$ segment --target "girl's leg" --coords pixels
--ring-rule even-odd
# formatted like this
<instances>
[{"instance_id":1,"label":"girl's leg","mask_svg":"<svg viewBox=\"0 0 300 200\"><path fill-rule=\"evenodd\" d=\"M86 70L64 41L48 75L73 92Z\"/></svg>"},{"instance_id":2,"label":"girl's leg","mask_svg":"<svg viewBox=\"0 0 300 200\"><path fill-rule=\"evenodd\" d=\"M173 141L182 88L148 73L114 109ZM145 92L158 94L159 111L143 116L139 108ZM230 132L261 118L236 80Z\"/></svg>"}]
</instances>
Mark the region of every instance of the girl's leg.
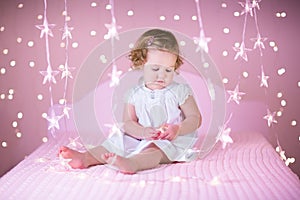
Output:
<instances>
[{"instance_id":1,"label":"girl's leg","mask_svg":"<svg viewBox=\"0 0 300 200\"><path fill-rule=\"evenodd\" d=\"M131 174L136 173L136 172L157 167L160 164L165 163L171 163L171 162L164 153L164 152L159 149L156 145L152 144L151 145L141 152L129 158L125 158L117 155L113 153L109 153L103 154L102 158L106 163L111 164L119 168L120 171L124 173Z\"/></svg>"},{"instance_id":2,"label":"girl's leg","mask_svg":"<svg viewBox=\"0 0 300 200\"><path fill-rule=\"evenodd\" d=\"M104 148L105 147L99 146L94 148L88 151L84 152L79 152L71 149L67 147L63 146L64 147L61 147L59 151L59 155L66 159L71 159L71 162L70 160L69 164L72 168L77 169L87 168L94 165L104 164L107 162L101 158L101 155L109 152ZM100 156L95 156L98 155Z\"/></svg>"}]
</instances>

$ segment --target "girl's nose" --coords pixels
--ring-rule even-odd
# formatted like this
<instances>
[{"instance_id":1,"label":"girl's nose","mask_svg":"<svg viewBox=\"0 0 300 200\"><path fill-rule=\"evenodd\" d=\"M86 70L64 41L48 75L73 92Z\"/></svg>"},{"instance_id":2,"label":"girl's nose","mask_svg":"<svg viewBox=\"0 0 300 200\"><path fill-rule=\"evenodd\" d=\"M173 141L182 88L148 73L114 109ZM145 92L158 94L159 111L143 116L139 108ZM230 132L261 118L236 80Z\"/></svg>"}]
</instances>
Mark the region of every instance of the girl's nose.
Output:
<instances>
[{"instance_id":1,"label":"girl's nose","mask_svg":"<svg viewBox=\"0 0 300 200\"><path fill-rule=\"evenodd\" d=\"M160 78L164 78L165 76L165 71L163 70L159 70L158 73L158 77Z\"/></svg>"}]
</instances>

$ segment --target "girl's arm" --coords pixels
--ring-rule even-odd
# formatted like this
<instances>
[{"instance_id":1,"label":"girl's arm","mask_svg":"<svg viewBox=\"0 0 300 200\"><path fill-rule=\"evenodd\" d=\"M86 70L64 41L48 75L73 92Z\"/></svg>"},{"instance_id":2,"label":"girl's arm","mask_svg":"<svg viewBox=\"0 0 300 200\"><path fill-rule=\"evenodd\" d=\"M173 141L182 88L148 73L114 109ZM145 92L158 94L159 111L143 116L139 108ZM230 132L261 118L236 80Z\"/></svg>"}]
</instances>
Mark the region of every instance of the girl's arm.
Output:
<instances>
[{"instance_id":1,"label":"girl's arm","mask_svg":"<svg viewBox=\"0 0 300 200\"><path fill-rule=\"evenodd\" d=\"M144 127L138 123L138 119L136 115L135 108L132 104L125 104L124 108L123 117L123 128L126 133L131 136L138 139L149 139L157 137L157 136L159 133L159 131L151 127Z\"/></svg>"},{"instance_id":2,"label":"girl's arm","mask_svg":"<svg viewBox=\"0 0 300 200\"><path fill-rule=\"evenodd\" d=\"M202 122L202 117L197 105L193 96L189 96L185 102L185 103L180 106L181 109L184 115L184 119L179 126L178 135L184 135L192 132L199 128Z\"/></svg>"},{"instance_id":3,"label":"girl's arm","mask_svg":"<svg viewBox=\"0 0 300 200\"><path fill-rule=\"evenodd\" d=\"M184 115L184 120L179 124L164 124L161 128L162 131L160 135L159 133L158 139L164 139L171 140L175 139L178 135L184 135L192 132L199 128L202 122L202 118L200 112L194 99L193 96L190 96L186 99L185 103L180 106L180 108L182 111Z\"/></svg>"}]
</instances>

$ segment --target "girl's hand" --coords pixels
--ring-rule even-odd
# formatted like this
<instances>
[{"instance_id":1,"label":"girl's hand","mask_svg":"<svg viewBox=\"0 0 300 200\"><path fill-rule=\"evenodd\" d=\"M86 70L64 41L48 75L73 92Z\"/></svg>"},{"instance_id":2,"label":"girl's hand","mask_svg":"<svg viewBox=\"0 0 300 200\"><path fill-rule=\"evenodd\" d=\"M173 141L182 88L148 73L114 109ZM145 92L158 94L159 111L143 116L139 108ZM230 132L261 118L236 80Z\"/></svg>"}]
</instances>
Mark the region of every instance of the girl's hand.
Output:
<instances>
[{"instance_id":1,"label":"girl's hand","mask_svg":"<svg viewBox=\"0 0 300 200\"><path fill-rule=\"evenodd\" d=\"M155 139L159 136L160 132L160 131L154 128L150 127L145 127L142 134L142 138L140 139L152 140L150 139Z\"/></svg>"},{"instance_id":2,"label":"girl's hand","mask_svg":"<svg viewBox=\"0 0 300 200\"><path fill-rule=\"evenodd\" d=\"M171 141L172 140L176 138L178 134L179 126L180 125L174 124L165 124L158 129L160 133L157 138L158 139L163 139Z\"/></svg>"}]
</instances>

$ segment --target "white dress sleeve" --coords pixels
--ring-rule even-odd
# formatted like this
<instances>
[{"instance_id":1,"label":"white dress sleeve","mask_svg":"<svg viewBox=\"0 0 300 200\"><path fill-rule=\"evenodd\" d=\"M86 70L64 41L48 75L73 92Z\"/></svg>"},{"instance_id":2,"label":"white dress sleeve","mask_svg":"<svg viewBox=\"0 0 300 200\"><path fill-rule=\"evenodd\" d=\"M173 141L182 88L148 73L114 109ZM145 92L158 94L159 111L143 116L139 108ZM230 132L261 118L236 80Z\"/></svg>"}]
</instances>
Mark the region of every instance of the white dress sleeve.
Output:
<instances>
[{"instance_id":1,"label":"white dress sleeve","mask_svg":"<svg viewBox=\"0 0 300 200\"><path fill-rule=\"evenodd\" d=\"M184 104L186 100L188 97L193 95L193 92L190 86L186 84L179 84L177 88L177 89L176 93L177 91L179 105L180 105Z\"/></svg>"}]
</instances>

